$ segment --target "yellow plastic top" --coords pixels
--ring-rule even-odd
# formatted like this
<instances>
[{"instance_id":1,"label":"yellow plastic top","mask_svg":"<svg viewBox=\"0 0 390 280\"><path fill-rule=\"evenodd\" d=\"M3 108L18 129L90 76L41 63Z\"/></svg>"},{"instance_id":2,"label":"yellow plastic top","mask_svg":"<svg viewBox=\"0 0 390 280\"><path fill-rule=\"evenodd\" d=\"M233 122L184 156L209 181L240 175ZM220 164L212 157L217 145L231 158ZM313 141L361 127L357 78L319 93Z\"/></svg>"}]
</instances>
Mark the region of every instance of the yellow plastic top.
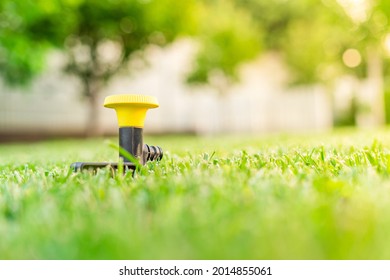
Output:
<instances>
[{"instance_id":1,"label":"yellow plastic top","mask_svg":"<svg viewBox=\"0 0 390 280\"><path fill-rule=\"evenodd\" d=\"M131 94L124 94L122 95L113 95L105 97L104 106L106 107L115 109L117 114L119 127L123 127L130 126L143 128L144 122L147 110L153 108L160 107L156 98L152 96Z\"/></svg>"}]
</instances>

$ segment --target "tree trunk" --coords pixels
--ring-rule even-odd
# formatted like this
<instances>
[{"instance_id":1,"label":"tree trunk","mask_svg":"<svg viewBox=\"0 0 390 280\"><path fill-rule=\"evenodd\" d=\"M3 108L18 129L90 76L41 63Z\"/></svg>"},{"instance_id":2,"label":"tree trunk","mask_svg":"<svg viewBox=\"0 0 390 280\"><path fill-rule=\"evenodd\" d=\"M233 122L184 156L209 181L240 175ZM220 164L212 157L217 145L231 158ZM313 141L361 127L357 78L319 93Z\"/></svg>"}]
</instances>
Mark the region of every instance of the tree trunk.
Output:
<instances>
[{"instance_id":1,"label":"tree trunk","mask_svg":"<svg viewBox=\"0 0 390 280\"><path fill-rule=\"evenodd\" d=\"M97 84L90 81L84 80L84 95L86 96L88 105L88 111L86 123L85 134L88 137L92 137L101 135L101 130L99 126L99 113L98 94L99 92Z\"/></svg>"},{"instance_id":2,"label":"tree trunk","mask_svg":"<svg viewBox=\"0 0 390 280\"><path fill-rule=\"evenodd\" d=\"M367 71L367 77L370 89L370 94L372 94L372 98L369 98L372 100L371 107L371 111L373 119L373 125L385 125L385 111L384 88L383 63L380 51L377 47L372 47L368 48Z\"/></svg>"},{"instance_id":3,"label":"tree trunk","mask_svg":"<svg viewBox=\"0 0 390 280\"><path fill-rule=\"evenodd\" d=\"M97 101L97 94L94 94L88 97L88 107L89 105L88 111L89 109L88 115L87 124L85 132L86 136L89 137L97 136L101 135L101 131L99 128L99 113Z\"/></svg>"}]
</instances>

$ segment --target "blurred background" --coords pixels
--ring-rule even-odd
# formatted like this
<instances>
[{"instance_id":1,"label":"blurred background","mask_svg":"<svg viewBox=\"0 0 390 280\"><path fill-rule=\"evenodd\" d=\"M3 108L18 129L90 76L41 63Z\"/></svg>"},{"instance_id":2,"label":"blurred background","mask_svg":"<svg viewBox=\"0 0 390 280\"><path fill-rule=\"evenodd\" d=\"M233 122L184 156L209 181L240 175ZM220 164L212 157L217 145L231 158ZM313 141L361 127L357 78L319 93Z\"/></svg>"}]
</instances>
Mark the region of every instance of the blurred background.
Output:
<instances>
[{"instance_id":1,"label":"blurred background","mask_svg":"<svg viewBox=\"0 0 390 280\"><path fill-rule=\"evenodd\" d=\"M0 141L40 139L51 137L115 135L117 131L115 112L101 106L106 95L132 93L156 96L161 104L159 109L149 111L145 126L145 132L154 134L181 133L208 135L230 133L260 133L314 131L328 130L336 126L374 127L386 125L390 119L390 0L188 0L184 1L168 0L1 0L0 5Z\"/></svg>"}]
</instances>

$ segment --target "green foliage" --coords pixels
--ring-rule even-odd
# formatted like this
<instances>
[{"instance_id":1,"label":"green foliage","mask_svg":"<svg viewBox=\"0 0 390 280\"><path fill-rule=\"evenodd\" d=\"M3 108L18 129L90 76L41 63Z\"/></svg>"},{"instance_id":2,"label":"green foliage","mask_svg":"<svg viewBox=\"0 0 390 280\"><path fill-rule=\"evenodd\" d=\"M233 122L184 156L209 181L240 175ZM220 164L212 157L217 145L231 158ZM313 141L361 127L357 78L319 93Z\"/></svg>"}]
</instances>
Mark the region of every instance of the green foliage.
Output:
<instances>
[{"instance_id":1,"label":"green foliage","mask_svg":"<svg viewBox=\"0 0 390 280\"><path fill-rule=\"evenodd\" d=\"M207 82L209 78L209 74L218 69L228 77L236 77L236 70L238 65L253 58L263 51L275 51L281 54L293 72L293 82L310 83L320 80L326 80L339 74L338 69L329 70L332 64L340 65L340 59L350 36L347 30L350 25L344 12L338 4L334 1L321 2L308 0L286 1L238 0L235 1L207 1L207 11L212 14L203 16L206 23L204 28L199 32L202 44L202 49L198 56L196 68L189 80Z\"/></svg>"},{"instance_id":2,"label":"green foliage","mask_svg":"<svg viewBox=\"0 0 390 280\"><path fill-rule=\"evenodd\" d=\"M335 5L325 5L312 2L311 5L305 5L305 9L299 9L303 15L291 21L287 27L284 36L279 47L283 57L289 66L293 71L293 82L308 84L318 82L326 82L340 76L344 69L341 58L343 53L349 46L349 42L352 35L348 31L350 26L345 18L345 15L341 8Z\"/></svg>"},{"instance_id":3,"label":"green foliage","mask_svg":"<svg viewBox=\"0 0 390 280\"><path fill-rule=\"evenodd\" d=\"M205 33L202 29L201 34L207 34L203 48L209 52L203 51L199 54L197 68L191 78L201 81L207 81L207 74L218 69L228 76L234 76L236 67L241 63L250 59L263 51L276 51L281 55L292 71L292 83L301 83L306 84L318 82L328 82L345 73L351 73L361 77L365 77L367 64L367 48L381 46L384 37L389 31L388 23L390 19L389 14L388 1L384 0L369 1L370 5L367 10L367 18L362 21L357 21L352 18L348 7L343 8L340 1L332 0L322 1L314 0L278 1L254 0L236 0L228 3L233 9L227 10L218 6L219 1L211 1L210 10L222 11L223 13L213 12L213 18L223 26L224 17L235 19L224 26L229 30L222 34L229 34L227 39L220 35L220 29L209 20ZM358 49L363 59L361 66L354 68L349 68L342 62L342 54L349 48ZM245 38L254 43L242 44L236 43ZM237 32L234 31L236 27L241 30ZM224 58L228 61L223 61L220 57Z\"/></svg>"},{"instance_id":4,"label":"green foliage","mask_svg":"<svg viewBox=\"0 0 390 280\"><path fill-rule=\"evenodd\" d=\"M151 44L163 45L172 41L181 34L188 34L194 31L192 9L197 1L152 0L148 1L138 0L112 0L108 1L84 0L23 0L19 1L5 0L0 7L0 25L5 25L0 34L0 72L7 82L14 84L20 84L28 81L43 68L45 55L50 48L56 47L64 51L67 57L65 71L79 79L82 86L82 95L87 98L89 109L88 119L86 127L86 135L93 135L97 133L97 96L108 81L123 68L127 68L128 63L135 54L141 56L145 47Z\"/></svg>"},{"instance_id":5,"label":"green foliage","mask_svg":"<svg viewBox=\"0 0 390 280\"><path fill-rule=\"evenodd\" d=\"M240 8L231 1L225 1L217 0L215 1L207 1L198 7L197 18L198 22L197 36L200 42L200 49L194 70L187 79L191 83L205 83L210 82L210 76L219 70L226 76L235 79L237 75L236 71L237 65L243 62L248 61L256 57L261 49L261 39L262 35L255 21L244 10Z\"/></svg>"},{"instance_id":6,"label":"green foliage","mask_svg":"<svg viewBox=\"0 0 390 280\"><path fill-rule=\"evenodd\" d=\"M84 83L92 83L98 80L102 81L107 80L122 67L134 52L141 50L148 44L164 44L173 40L178 34L191 32L191 18L190 9L195 1L182 1L178 3L172 0L150 1L126 0L112 0L108 3L103 1L87 0L80 0L32 1L28 0L16 1L6 1L1 4L0 10L2 17L0 23L3 27L0 32L1 61L0 68L7 81L18 82L30 78L41 69L44 56L48 46L55 46L61 49L65 49L69 57L67 70L81 79ZM117 58L107 61L103 59L99 51L107 41L117 48L110 52L118 52ZM87 89L86 95L91 94Z\"/></svg>"},{"instance_id":7,"label":"green foliage","mask_svg":"<svg viewBox=\"0 0 390 280\"><path fill-rule=\"evenodd\" d=\"M367 49L374 47L381 51L380 45L384 37L389 31L388 23L390 19L388 0L370 0L365 20L357 20L350 16L350 11L339 4L343 1L329 0L324 1L312 0L278 1L252 0L175 1L171 0L110 0L109 3L92 0L41 0L37 1L27 0L15 1L5 0L0 3L0 71L7 81L18 83L26 81L43 68L45 54L51 45L66 50L69 57L67 71L76 75L85 83L84 95L93 95L92 90L98 91L104 82L112 77L131 57L150 44L163 45L172 41L179 35L192 35L197 37L199 42L199 50L194 69L188 78L188 82L199 83L209 82L215 73L221 73L230 80L237 79L237 66L256 57L259 53L270 50L279 52L292 70L294 82L300 83L327 82L344 73L352 73L362 77L366 75L367 59ZM351 69L342 64L342 55L347 48L358 49L363 58L363 63L358 67ZM108 61L100 54L108 42L118 53L117 57Z\"/></svg>"},{"instance_id":8,"label":"green foliage","mask_svg":"<svg viewBox=\"0 0 390 280\"><path fill-rule=\"evenodd\" d=\"M297 136L277 136L262 138L227 137L221 138L165 137L144 140L165 147L164 159L158 163L148 163L133 179L130 174L112 177L108 170L102 170L96 175L85 173L72 174L69 170L69 163L81 160L117 160L117 152L104 144L102 140L45 142L27 145L0 145L0 258L5 259L221 259L388 259L390 199L389 191L390 161L389 131L359 132L343 131L329 135Z\"/></svg>"},{"instance_id":9,"label":"green foliage","mask_svg":"<svg viewBox=\"0 0 390 280\"><path fill-rule=\"evenodd\" d=\"M6 81L12 84L24 84L29 81L31 77L43 69L44 65L44 55L48 48L47 42L36 42L34 33L30 33L28 29L30 23L35 21L39 16L35 8L40 5L32 5L32 1L26 1L27 6L20 10L23 1L9 1L5 0L0 2L0 75L4 77Z\"/></svg>"}]
</instances>

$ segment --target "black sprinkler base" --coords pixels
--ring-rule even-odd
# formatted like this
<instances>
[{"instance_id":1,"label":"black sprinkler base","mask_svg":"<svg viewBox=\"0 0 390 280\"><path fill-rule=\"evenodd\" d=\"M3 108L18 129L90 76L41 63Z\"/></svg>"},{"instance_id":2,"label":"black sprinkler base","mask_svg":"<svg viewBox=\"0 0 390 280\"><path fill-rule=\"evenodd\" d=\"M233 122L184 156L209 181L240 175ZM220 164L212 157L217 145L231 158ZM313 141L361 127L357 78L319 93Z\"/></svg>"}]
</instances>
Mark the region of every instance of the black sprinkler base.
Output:
<instances>
[{"instance_id":1,"label":"black sprinkler base","mask_svg":"<svg viewBox=\"0 0 390 280\"><path fill-rule=\"evenodd\" d=\"M108 168L116 172L119 166L119 163L113 162L73 162L70 167L74 172L78 172L86 170L89 171L95 171L98 169L105 168L109 167ZM122 165L123 165L123 169L124 171L128 171L130 170L135 171L136 167L137 166L133 163L129 162L123 162Z\"/></svg>"}]
</instances>

